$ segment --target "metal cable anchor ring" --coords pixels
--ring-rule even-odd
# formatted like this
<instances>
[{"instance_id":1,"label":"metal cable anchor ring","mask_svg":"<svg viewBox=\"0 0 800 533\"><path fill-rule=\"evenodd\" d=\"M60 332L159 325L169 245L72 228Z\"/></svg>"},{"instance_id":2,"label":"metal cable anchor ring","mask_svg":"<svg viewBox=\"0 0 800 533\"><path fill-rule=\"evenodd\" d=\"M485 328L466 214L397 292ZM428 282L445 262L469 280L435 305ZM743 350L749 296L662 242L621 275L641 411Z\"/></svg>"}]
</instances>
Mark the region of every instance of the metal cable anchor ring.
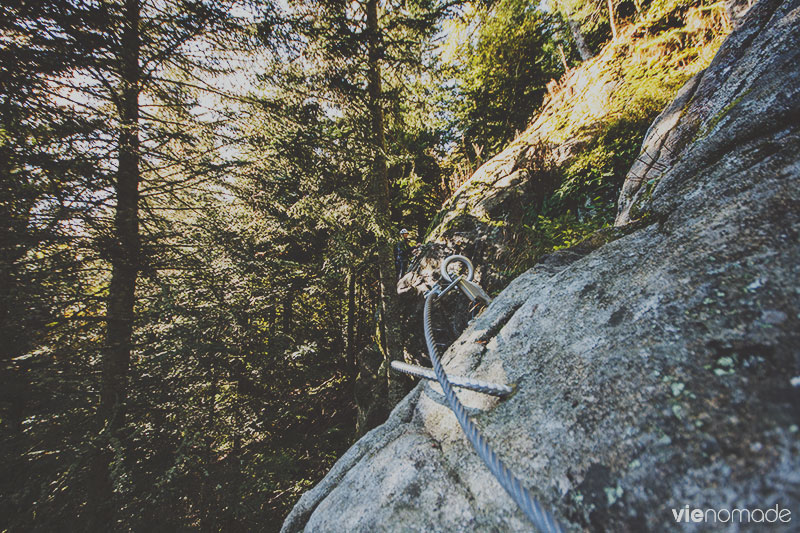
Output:
<instances>
[{"instance_id":1,"label":"metal cable anchor ring","mask_svg":"<svg viewBox=\"0 0 800 533\"><path fill-rule=\"evenodd\" d=\"M462 276L469 281L472 281L474 276L474 267L471 261L466 257L462 255L451 255L442 261L440 268L441 275L448 283L452 283L454 278L448 273L447 268L452 262L456 261L465 265L468 271L466 276Z\"/></svg>"}]
</instances>

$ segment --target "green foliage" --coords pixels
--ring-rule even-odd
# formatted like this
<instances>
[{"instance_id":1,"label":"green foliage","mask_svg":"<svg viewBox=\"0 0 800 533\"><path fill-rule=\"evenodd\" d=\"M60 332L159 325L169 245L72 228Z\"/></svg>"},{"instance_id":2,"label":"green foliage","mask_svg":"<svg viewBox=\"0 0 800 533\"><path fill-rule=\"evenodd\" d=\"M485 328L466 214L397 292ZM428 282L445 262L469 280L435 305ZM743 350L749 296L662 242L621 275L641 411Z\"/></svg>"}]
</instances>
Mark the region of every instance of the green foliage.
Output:
<instances>
[{"instance_id":1,"label":"green foliage","mask_svg":"<svg viewBox=\"0 0 800 533\"><path fill-rule=\"evenodd\" d=\"M565 210L575 210L582 217L594 219L600 217L604 223L610 223L616 214L615 205L626 173L637 156L646 131L655 116L660 112L660 108L650 103L640 103L640 107L629 107L624 114L600 125L602 129L592 140L563 171L563 179L560 185L546 202L543 212L554 213Z\"/></svg>"},{"instance_id":2,"label":"green foliage","mask_svg":"<svg viewBox=\"0 0 800 533\"><path fill-rule=\"evenodd\" d=\"M651 122L660 111L656 102L645 99L627 107L621 115L592 126L600 131L591 131L591 140L573 159L554 171L558 175L554 189L531 203L513 230L517 236L516 252L510 259L509 275L517 274L533 265L542 255L578 244L598 230L611 225L616 217L616 205L621 187L627 172L638 155L641 144Z\"/></svg>"},{"instance_id":3,"label":"green foliage","mask_svg":"<svg viewBox=\"0 0 800 533\"><path fill-rule=\"evenodd\" d=\"M557 49L563 31L557 19L540 10L537 3L529 0L504 0L496 3L490 10L478 11L472 24L479 26L474 36L461 45L463 58L455 61L453 67L457 93L456 124L462 137L463 157L486 161L517 134L526 128L529 118L540 103L546 91L546 83L564 73Z\"/></svg>"},{"instance_id":4,"label":"green foliage","mask_svg":"<svg viewBox=\"0 0 800 533\"><path fill-rule=\"evenodd\" d=\"M550 128L550 138L555 141L581 140L575 155L556 168L548 169L553 175L550 185L540 186L520 218L508 219L510 232L515 240L507 274L517 274L534 264L543 254L574 245L594 232L611 224L616 216L616 204L625 175L637 156L646 131L653 120L687 79L706 65L727 29L716 4L703 9L698 2L672 0L640 5L643 10L624 31L636 38L619 39L596 59L592 69L582 71L583 83L599 86L601 80L616 79L614 91L601 99L603 106L598 117L586 121L588 108L553 95L556 102L544 128ZM538 166L547 167L543 160Z\"/></svg>"}]
</instances>

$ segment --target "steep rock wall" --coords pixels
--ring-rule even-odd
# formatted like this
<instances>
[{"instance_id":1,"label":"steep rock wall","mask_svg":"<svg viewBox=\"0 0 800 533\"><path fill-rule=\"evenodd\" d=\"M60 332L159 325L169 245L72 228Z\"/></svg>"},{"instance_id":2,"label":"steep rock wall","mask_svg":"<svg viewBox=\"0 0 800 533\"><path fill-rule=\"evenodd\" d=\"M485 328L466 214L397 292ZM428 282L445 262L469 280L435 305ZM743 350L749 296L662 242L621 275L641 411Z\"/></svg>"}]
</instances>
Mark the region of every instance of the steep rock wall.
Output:
<instances>
[{"instance_id":1,"label":"steep rock wall","mask_svg":"<svg viewBox=\"0 0 800 533\"><path fill-rule=\"evenodd\" d=\"M663 136L677 148L668 150L657 175L632 172L620 201L622 221L638 218L593 244L555 255L516 278L453 344L444 356L447 371L516 385L516 394L502 401L473 393L460 393L485 435L528 486L570 529L622 531L707 530L705 524L675 524L671 508L783 507L793 511L793 523L770 527L776 531L793 531L800 502L800 290L800 68L800 0L763 0L751 8L705 72L698 76L661 118ZM472 451L436 385L421 383L396 407L388 421L363 437L339 460L325 479L302 497L283 525L283 531L453 531L529 531L530 525Z\"/></svg>"}]
</instances>

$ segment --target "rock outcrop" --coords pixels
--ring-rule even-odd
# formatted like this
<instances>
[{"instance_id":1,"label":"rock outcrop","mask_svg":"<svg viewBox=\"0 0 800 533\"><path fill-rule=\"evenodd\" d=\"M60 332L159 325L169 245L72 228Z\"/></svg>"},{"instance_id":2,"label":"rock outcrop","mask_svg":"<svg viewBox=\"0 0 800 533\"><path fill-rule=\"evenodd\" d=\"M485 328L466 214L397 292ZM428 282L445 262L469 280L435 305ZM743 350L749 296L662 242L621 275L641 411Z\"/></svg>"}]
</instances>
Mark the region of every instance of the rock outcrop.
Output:
<instances>
[{"instance_id":1,"label":"rock outcrop","mask_svg":"<svg viewBox=\"0 0 800 533\"><path fill-rule=\"evenodd\" d=\"M800 498L800 288L800 0L763 0L749 10L706 70L694 78L656 122L643 149L642 167L632 168L620 200L619 228L606 231L582 246L551 256L511 282L480 317L473 321L444 355L447 372L516 385L516 394L502 401L475 393L459 393L479 426L502 457L569 529L621 531L708 530L705 523L676 524L671 509L789 508L793 521L770 526L774 531L795 531ZM301 498L284 523L283 531L529 531L530 525L470 448L437 385L421 382L393 411L388 421L363 437L336 464L325 479ZM752 522L732 529L751 530Z\"/></svg>"},{"instance_id":2,"label":"rock outcrop","mask_svg":"<svg viewBox=\"0 0 800 533\"><path fill-rule=\"evenodd\" d=\"M642 13L635 22L620 28L620 38L608 43L598 55L548 85L549 94L528 128L502 151L484 164L452 195L435 218L416 262L398 286L402 311L406 361L419 360L424 348L419 329L423 294L438 280L438 265L443 258L456 252L472 259L476 268L476 278L490 294L498 294L515 276L523 272L541 252L532 242L538 230L525 229L526 224L535 226L542 206L562 184L581 189L574 181L606 180L607 192L588 185L581 198L571 198L560 214L570 209L579 217L592 218L596 204L587 210L585 204L603 195L602 204L614 204L628 167L594 169L600 176L590 177L572 167L596 163L591 157L581 163L580 158L595 149L606 128L617 128L624 137L632 136L638 139L602 147L600 160L607 161L616 157L615 152L626 151L625 142L630 143L633 151L644 129L686 80L706 67L732 22L728 20L746 9L748 0L735 0L726 12L721 3L702 10L671 0ZM442 303L449 311L446 317L436 317L439 340L448 346L463 330L471 315L463 298L455 296ZM681 25L679 43L675 44L675 24ZM656 129L660 135L668 123ZM652 149L641 156L650 157Z\"/></svg>"}]
</instances>

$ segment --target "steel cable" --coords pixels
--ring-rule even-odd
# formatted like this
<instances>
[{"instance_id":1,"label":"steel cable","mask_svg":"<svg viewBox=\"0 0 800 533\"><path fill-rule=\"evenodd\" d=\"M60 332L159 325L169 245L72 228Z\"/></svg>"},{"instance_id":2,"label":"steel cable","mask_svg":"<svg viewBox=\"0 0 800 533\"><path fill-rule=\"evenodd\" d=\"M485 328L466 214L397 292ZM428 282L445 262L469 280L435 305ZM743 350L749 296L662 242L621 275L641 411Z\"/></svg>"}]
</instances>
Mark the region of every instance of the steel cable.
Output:
<instances>
[{"instance_id":1,"label":"steel cable","mask_svg":"<svg viewBox=\"0 0 800 533\"><path fill-rule=\"evenodd\" d=\"M449 405L468 439L478 454L501 485L535 526L544 533L563 533L563 529L550 512L544 509L538 501L523 484L505 465L491 448L486 440L480 433L477 427L468 416L466 410L457 397L452 384L445 372L440 362L437 348L433 339L430 312L430 307L439 293L440 289L436 287L426 294L423 313L424 331L425 339L436 378L442 388Z\"/></svg>"},{"instance_id":2,"label":"steel cable","mask_svg":"<svg viewBox=\"0 0 800 533\"><path fill-rule=\"evenodd\" d=\"M513 391L512 387L461 376L447 376L453 386L471 390L499 397L504 397L510 395ZM438 380L437 379L435 372L431 369L405 363L398 361L392 361L391 366L394 370L414 376L434 381Z\"/></svg>"}]
</instances>

